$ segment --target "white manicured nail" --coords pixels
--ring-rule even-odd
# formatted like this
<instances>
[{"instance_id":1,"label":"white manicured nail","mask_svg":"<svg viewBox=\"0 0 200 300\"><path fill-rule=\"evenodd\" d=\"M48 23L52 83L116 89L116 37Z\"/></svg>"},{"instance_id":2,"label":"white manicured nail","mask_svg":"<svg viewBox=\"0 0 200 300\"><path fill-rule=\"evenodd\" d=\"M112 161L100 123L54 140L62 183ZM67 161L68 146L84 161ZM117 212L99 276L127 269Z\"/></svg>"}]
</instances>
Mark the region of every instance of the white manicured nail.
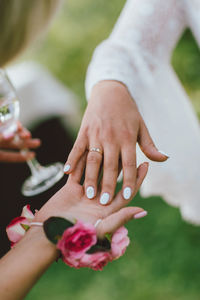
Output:
<instances>
[{"instance_id":1,"label":"white manicured nail","mask_svg":"<svg viewBox=\"0 0 200 300\"><path fill-rule=\"evenodd\" d=\"M90 199L94 198L94 188L92 186L88 186L86 190L86 194L88 199Z\"/></svg>"},{"instance_id":2,"label":"white manicured nail","mask_svg":"<svg viewBox=\"0 0 200 300\"><path fill-rule=\"evenodd\" d=\"M100 202L102 205L106 205L108 202L110 197L109 193L104 193L101 195Z\"/></svg>"},{"instance_id":3,"label":"white manicured nail","mask_svg":"<svg viewBox=\"0 0 200 300\"><path fill-rule=\"evenodd\" d=\"M158 152L169 158L169 155L167 154L163 151L159 150Z\"/></svg>"},{"instance_id":4,"label":"white manicured nail","mask_svg":"<svg viewBox=\"0 0 200 300\"><path fill-rule=\"evenodd\" d=\"M123 192L123 196L125 200L129 200L131 196L132 192L131 188L129 187L125 187L127 188L124 188Z\"/></svg>"},{"instance_id":5,"label":"white manicured nail","mask_svg":"<svg viewBox=\"0 0 200 300\"><path fill-rule=\"evenodd\" d=\"M64 166L64 172L68 172L70 170L71 166L68 164Z\"/></svg>"}]
</instances>

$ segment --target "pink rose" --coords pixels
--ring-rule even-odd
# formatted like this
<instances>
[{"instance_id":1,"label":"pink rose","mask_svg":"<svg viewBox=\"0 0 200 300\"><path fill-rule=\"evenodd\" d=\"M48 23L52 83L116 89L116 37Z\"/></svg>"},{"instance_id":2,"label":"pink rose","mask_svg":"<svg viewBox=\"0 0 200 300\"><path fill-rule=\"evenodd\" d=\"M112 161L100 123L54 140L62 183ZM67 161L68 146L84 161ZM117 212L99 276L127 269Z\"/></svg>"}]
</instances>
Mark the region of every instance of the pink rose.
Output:
<instances>
[{"instance_id":1,"label":"pink rose","mask_svg":"<svg viewBox=\"0 0 200 300\"><path fill-rule=\"evenodd\" d=\"M13 247L15 243L17 243L24 235L26 231L23 227L22 225L26 225L30 226L30 222L33 220L34 216L30 209L30 205L27 205L23 207L22 213L20 217L17 217L11 221L9 225L6 228L7 236L11 243L11 247Z\"/></svg>"},{"instance_id":2,"label":"pink rose","mask_svg":"<svg viewBox=\"0 0 200 300\"><path fill-rule=\"evenodd\" d=\"M63 262L69 266L77 269L81 268L80 261L80 259L75 259L75 258L71 256L69 257L64 257L62 258Z\"/></svg>"},{"instance_id":3,"label":"pink rose","mask_svg":"<svg viewBox=\"0 0 200 300\"><path fill-rule=\"evenodd\" d=\"M128 231L124 226L122 227L121 227L113 234L111 244L111 254L113 259L117 259L118 258L124 254L128 245L129 245L130 241L129 237L126 235L128 235Z\"/></svg>"},{"instance_id":4,"label":"pink rose","mask_svg":"<svg viewBox=\"0 0 200 300\"><path fill-rule=\"evenodd\" d=\"M94 243L89 243L89 237L85 232L85 228L83 231L83 226L86 226L80 222L77 222L77 225L66 230L63 235L62 239L58 242L57 246L62 252L63 256L63 260L66 264L70 266L78 269L83 267L87 267L96 270L102 270L107 264L113 260L118 258L123 255L130 241L127 235L129 231L124 227L120 228L113 234L111 244L111 250L104 252L103 251L90 254L86 253L89 248L96 243L96 239L94 239ZM96 237L96 234L93 225L86 225L91 227L92 231Z\"/></svg>"},{"instance_id":5,"label":"pink rose","mask_svg":"<svg viewBox=\"0 0 200 300\"><path fill-rule=\"evenodd\" d=\"M79 268L80 267L88 267L96 271L99 270L101 270L102 271L105 266L112 260L112 258L109 252L97 252L93 254L85 254L80 260Z\"/></svg>"},{"instance_id":6,"label":"pink rose","mask_svg":"<svg viewBox=\"0 0 200 300\"><path fill-rule=\"evenodd\" d=\"M12 220L8 226L7 225L6 230L8 238L11 242L11 244L12 246L20 240L24 235L26 231L25 230L20 224L29 225L29 221L24 217L16 217L16 218Z\"/></svg>"},{"instance_id":7,"label":"pink rose","mask_svg":"<svg viewBox=\"0 0 200 300\"><path fill-rule=\"evenodd\" d=\"M58 242L57 247L61 251L63 256L66 261L70 261L70 258L74 259L78 259L82 257L85 253L87 250L91 248L91 246L95 245L97 240L95 227L91 224L85 224L80 221L76 221L78 222L73 226L65 230L62 236L62 239Z\"/></svg>"},{"instance_id":8,"label":"pink rose","mask_svg":"<svg viewBox=\"0 0 200 300\"><path fill-rule=\"evenodd\" d=\"M81 258L77 259L76 259L73 257L69 257L63 258L63 261L68 265L77 269L85 267L86 269L86 267L90 268L94 270L103 270L103 269L107 264L108 262L112 260L112 258L109 252L97 252L93 254L84 254Z\"/></svg>"}]
</instances>

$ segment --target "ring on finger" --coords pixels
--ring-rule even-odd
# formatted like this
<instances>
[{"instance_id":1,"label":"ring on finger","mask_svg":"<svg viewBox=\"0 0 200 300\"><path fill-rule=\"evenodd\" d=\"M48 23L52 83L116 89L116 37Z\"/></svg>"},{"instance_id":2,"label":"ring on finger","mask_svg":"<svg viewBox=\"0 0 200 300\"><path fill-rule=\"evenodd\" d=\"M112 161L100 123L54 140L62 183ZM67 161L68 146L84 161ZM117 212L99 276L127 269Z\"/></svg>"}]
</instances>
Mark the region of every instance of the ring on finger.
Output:
<instances>
[{"instance_id":1,"label":"ring on finger","mask_svg":"<svg viewBox=\"0 0 200 300\"><path fill-rule=\"evenodd\" d=\"M95 147L91 147L89 150L89 152L96 152L102 155L103 155L103 150L99 149L101 148Z\"/></svg>"}]
</instances>

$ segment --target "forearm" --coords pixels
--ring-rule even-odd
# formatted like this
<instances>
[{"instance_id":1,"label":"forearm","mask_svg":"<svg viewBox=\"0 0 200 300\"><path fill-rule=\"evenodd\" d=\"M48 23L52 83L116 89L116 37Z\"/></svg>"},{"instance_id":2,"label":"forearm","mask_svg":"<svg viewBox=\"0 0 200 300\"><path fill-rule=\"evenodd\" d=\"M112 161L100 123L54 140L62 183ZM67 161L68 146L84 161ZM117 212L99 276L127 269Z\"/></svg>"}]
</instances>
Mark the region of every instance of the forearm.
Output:
<instances>
[{"instance_id":1,"label":"forearm","mask_svg":"<svg viewBox=\"0 0 200 300\"><path fill-rule=\"evenodd\" d=\"M0 299L9 300L14 300L23 299L27 293L44 272L59 255L54 245L49 242L45 236L42 228L38 227L34 227L29 230L21 241L3 257L0 261L0 274L1 278L0 283Z\"/></svg>"}]
</instances>

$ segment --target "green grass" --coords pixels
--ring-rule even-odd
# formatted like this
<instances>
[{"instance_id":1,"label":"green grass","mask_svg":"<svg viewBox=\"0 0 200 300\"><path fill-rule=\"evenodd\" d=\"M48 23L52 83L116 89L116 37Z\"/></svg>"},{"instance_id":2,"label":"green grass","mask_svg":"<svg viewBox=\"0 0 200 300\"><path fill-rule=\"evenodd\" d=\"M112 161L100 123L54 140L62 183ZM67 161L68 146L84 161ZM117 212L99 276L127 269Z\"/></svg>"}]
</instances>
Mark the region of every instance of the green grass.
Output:
<instances>
[{"instance_id":1,"label":"green grass","mask_svg":"<svg viewBox=\"0 0 200 300\"><path fill-rule=\"evenodd\" d=\"M108 265L103 272L96 272L89 270L75 270L65 266L62 262L54 263L39 281L26 298L30 300L60 300L64 299L93 300L124 300L147 300L200 300L200 228L185 223L181 218L178 210L167 205L158 197L143 199L138 195L133 204L143 207L149 211L149 215L145 219L130 222L128 226L130 236L133 241L129 247L125 256L119 260ZM111 1L101 0L91 0L79 1L69 0L56 19L47 37L30 51L26 53L25 58L32 58L49 68L51 72L79 96L83 111L85 106L84 87L84 79L86 70L94 48L100 41L108 36L123 5L124 1L120 0ZM200 52L190 32L187 31L175 50L172 60L173 65L179 77L192 99L196 111L200 116Z\"/></svg>"}]
</instances>

